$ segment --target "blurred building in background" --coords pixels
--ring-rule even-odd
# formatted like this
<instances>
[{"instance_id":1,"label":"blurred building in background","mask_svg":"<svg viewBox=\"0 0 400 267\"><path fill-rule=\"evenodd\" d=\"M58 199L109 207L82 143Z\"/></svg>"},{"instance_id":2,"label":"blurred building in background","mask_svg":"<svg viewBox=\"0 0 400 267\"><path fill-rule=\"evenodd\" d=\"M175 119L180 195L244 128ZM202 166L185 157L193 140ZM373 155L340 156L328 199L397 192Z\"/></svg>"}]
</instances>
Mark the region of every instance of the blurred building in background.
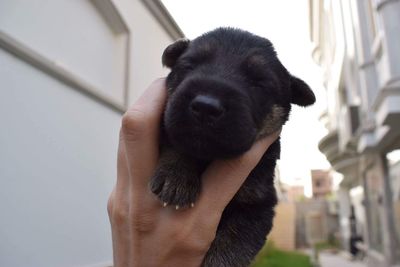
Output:
<instances>
[{"instance_id":1,"label":"blurred building in background","mask_svg":"<svg viewBox=\"0 0 400 267\"><path fill-rule=\"evenodd\" d=\"M316 187L313 191L314 195L313 198L307 198L304 193L304 179L299 177L297 183L291 185L283 183L279 181L280 176L276 174L276 186L278 194L279 202L275 209L274 226L271 232L268 236L268 240L272 241L276 247L286 250L291 250L300 249L317 245L326 245L335 246L335 242L339 231L337 202L331 198L332 188L332 179L330 170L312 170L311 173Z\"/></svg>"},{"instance_id":2,"label":"blurred building in background","mask_svg":"<svg viewBox=\"0 0 400 267\"><path fill-rule=\"evenodd\" d=\"M340 206L340 222L342 242L343 246L352 252L363 250L368 259L369 267L400 265L400 195L399 152L400 142L400 0L310 0L310 20L311 38L315 45L313 52L314 60L324 69L324 80L328 101L327 109L321 118L329 132L320 142L319 146L335 170L344 176L338 194Z\"/></svg>"},{"instance_id":3,"label":"blurred building in background","mask_svg":"<svg viewBox=\"0 0 400 267\"><path fill-rule=\"evenodd\" d=\"M332 194L333 186L333 180L331 174L329 170L311 170L312 188L313 199L314 198L325 198Z\"/></svg>"},{"instance_id":4,"label":"blurred building in background","mask_svg":"<svg viewBox=\"0 0 400 267\"><path fill-rule=\"evenodd\" d=\"M305 190L303 185L287 185L285 189L285 193L286 195L287 201L293 203L297 201L301 201L301 200L305 199L305 197L304 190Z\"/></svg>"},{"instance_id":5,"label":"blurred building in background","mask_svg":"<svg viewBox=\"0 0 400 267\"><path fill-rule=\"evenodd\" d=\"M135 100L154 78L164 76L167 70L161 67L161 54L166 46L183 35L159 0L96 0L90 1L48 0L0 0L0 177L0 266L24 267L29 266L110 266L112 258L110 227L106 210L107 200L116 178L116 157L120 119L127 106Z\"/></svg>"}]
</instances>

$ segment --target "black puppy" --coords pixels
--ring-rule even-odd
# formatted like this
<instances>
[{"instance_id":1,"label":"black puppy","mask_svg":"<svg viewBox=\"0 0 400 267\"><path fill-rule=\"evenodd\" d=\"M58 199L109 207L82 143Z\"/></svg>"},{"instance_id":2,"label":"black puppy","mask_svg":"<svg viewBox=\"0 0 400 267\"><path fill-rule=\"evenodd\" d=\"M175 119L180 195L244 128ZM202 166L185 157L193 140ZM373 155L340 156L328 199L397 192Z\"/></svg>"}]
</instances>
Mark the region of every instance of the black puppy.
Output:
<instances>
[{"instance_id":1,"label":"black puppy","mask_svg":"<svg viewBox=\"0 0 400 267\"><path fill-rule=\"evenodd\" d=\"M219 28L192 40L179 40L167 47L162 57L163 64L172 69L167 78L168 100L164 115L160 164L151 182L151 189L165 205L172 205L177 208L193 206L201 189L201 174L212 160L237 156L248 150L256 140L276 131L287 121L292 103L307 107L315 102L315 96L308 86L301 80L291 75L280 62L270 41L242 30L230 28ZM264 244L267 235L271 229L277 199L274 184L274 169L280 154L280 144L279 139L272 144L224 211L214 240L203 262L203 266L228 267L247 266Z\"/></svg>"}]
</instances>

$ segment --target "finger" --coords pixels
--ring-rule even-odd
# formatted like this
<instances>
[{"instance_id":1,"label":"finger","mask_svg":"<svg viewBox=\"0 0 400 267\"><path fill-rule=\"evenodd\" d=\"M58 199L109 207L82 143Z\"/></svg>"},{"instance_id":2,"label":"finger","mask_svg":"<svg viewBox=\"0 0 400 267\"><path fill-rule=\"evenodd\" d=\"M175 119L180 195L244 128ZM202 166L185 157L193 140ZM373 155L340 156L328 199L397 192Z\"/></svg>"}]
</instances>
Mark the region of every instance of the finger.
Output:
<instances>
[{"instance_id":1,"label":"finger","mask_svg":"<svg viewBox=\"0 0 400 267\"><path fill-rule=\"evenodd\" d=\"M120 193L117 195L117 187L116 185L111 193L107 205L107 209L110 221L111 227L114 266L127 266L128 261L129 261L131 245L131 241L128 237L127 232L129 232L128 215L129 207L126 200L125 195ZM118 178L117 180L117 184L118 186Z\"/></svg>"},{"instance_id":2,"label":"finger","mask_svg":"<svg viewBox=\"0 0 400 267\"><path fill-rule=\"evenodd\" d=\"M136 192L147 192L149 178L152 174L157 164L159 153L159 132L162 114L165 104L166 98L165 79L159 79L152 83L150 86L132 107L124 114L122 121L121 136L125 145L126 157L130 180L130 185L134 187Z\"/></svg>"},{"instance_id":3,"label":"finger","mask_svg":"<svg viewBox=\"0 0 400 267\"><path fill-rule=\"evenodd\" d=\"M122 215L126 212L121 212L121 206L116 203L116 190L114 189L111 194L108 204L108 211L110 220L111 228L114 266L128 266L128 262L130 257L131 241L127 233L129 233L129 228L128 219L127 215Z\"/></svg>"},{"instance_id":4,"label":"finger","mask_svg":"<svg viewBox=\"0 0 400 267\"><path fill-rule=\"evenodd\" d=\"M128 191L129 185L129 176L127 162L126 156L125 145L124 141L121 136L122 136L122 134L120 130L120 135L118 148L117 159L117 179L115 189L115 195L119 197L126 196Z\"/></svg>"},{"instance_id":5,"label":"finger","mask_svg":"<svg viewBox=\"0 0 400 267\"><path fill-rule=\"evenodd\" d=\"M207 169L203 175L203 191L199 198L198 204L200 209L203 208L210 210L215 210L221 213L237 192L245 180L258 163L265 152L274 141L278 138L280 131L277 132L258 141L253 145L251 149L240 156L238 158L226 160L219 160L212 163Z\"/></svg>"}]
</instances>

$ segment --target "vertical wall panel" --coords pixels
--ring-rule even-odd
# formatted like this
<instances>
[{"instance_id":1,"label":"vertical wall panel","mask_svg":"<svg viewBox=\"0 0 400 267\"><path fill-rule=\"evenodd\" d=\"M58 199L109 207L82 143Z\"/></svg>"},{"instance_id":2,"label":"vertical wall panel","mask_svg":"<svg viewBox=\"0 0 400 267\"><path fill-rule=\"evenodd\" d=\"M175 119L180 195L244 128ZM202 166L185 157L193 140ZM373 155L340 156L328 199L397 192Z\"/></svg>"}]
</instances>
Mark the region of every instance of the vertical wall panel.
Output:
<instances>
[{"instance_id":1,"label":"vertical wall panel","mask_svg":"<svg viewBox=\"0 0 400 267\"><path fill-rule=\"evenodd\" d=\"M115 179L116 152L120 115L35 69L0 49L0 120L1 124L0 139L0 266L26 267L35 266L45 267L64 266L76 266L111 260L111 244L106 207L107 198Z\"/></svg>"}]
</instances>

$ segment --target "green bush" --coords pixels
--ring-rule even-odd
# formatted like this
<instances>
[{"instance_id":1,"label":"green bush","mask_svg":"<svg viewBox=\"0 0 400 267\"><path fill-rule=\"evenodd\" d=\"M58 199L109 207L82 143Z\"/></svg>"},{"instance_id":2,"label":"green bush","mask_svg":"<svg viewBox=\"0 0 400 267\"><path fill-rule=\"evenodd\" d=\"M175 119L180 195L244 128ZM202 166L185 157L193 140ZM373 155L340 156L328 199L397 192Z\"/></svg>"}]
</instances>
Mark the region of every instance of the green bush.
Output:
<instances>
[{"instance_id":1,"label":"green bush","mask_svg":"<svg viewBox=\"0 0 400 267\"><path fill-rule=\"evenodd\" d=\"M263 249L259 253L254 261L250 266L253 267L312 267L310 259L308 255L298 252L292 251L287 251L281 250L275 247L271 242L267 242Z\"/></svg>"}]
</instances>

